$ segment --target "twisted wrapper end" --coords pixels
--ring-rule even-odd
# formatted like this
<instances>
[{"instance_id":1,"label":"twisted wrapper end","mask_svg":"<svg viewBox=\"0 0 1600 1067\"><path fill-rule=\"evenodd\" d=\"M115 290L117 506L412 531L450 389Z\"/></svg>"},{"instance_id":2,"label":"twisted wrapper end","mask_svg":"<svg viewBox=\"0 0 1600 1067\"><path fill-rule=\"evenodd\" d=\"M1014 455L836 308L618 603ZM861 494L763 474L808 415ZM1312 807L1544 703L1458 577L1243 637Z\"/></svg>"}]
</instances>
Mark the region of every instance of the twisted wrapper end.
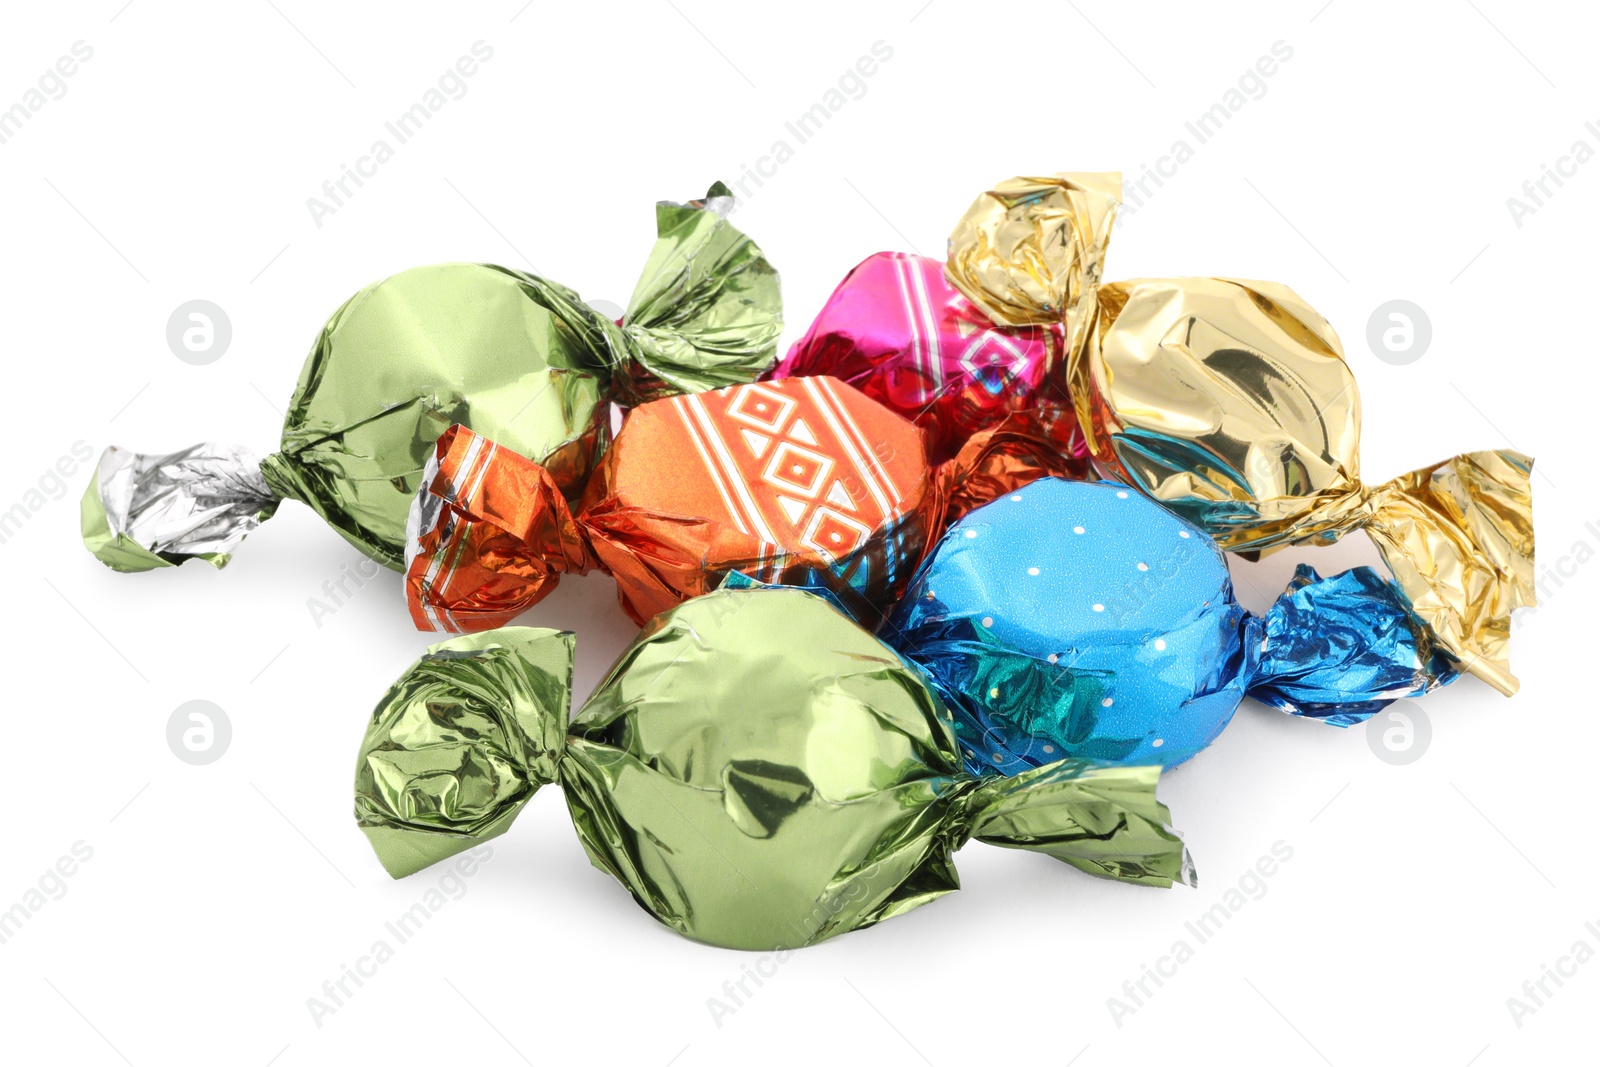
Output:
<instances>
[{"instance_id":1,"label":"twisted wrapper end","mask_svg":"<svg viewBox=\"0 0 1600 1067\"><path fill-rule=\"evenodd\" d=\"M1322 579L1310 565L1300 564L1287 588L1261 619L1251 620L1244 636L1249 696L1285 712L1346 728L1364 721L1396 699L1421 696L1458 678L1456 661L1438 645L1429 629L1414 615L1399 585L1370 567L1359 567Z\"/></svg>"},{"instance_id":2,"label":"twisted wrapper end","mask_svg":"<svg viewBox=\"0 0 1600 1067\"><path fill-rule=\"evenodd\" d=\"M1166 887L1178 882L1196 887L1198 878L1186 847L1172 828L1170 810L1155 798L1160 766L1102 766L1078 760L1063 760L1008 777L985 777L966 799L971 838L991 844L1045 853L1092 875L1130 883Z\"/></svg>"},{"instance_id":3,"label":"twisted wrapper end","mask_svg":"<svg viewBox=\"0 0 1600 1067\"><path fill-rule=\"evenodd\" d=\"M930 527L939 531L974 509L1043 477L1084 480L1092 476L1091 458L1074 410L1070 406L1049 405L1012 413L995 426L972 436L954 457L938 467L935 478L941 493L941 509ZM937 536L928 537L929 552L937 545Z\"/></svg>"},{"instance_id":4,"label":"twisted wrapper end","mask_svg":"<svg viewBox=\"0 0 1600 1067\"><path fill-rule=\"evenodd\" d=\"M233 550L261 523L273 515L281 499L267 483L254 456L245 449L204 442L167 455L140 454L113 445L105 450L81 502L81 531L86 548L110 568L124 572L139 572L175 566L199 558L220 569L230 561Z\"/></svg>"},{"instance_id":5,"label":"twisted wrapper end","mask_svg":"<svg viewBox=\"0 0 1600 1067\"><path fill-rule=\"evenodd\" d=\"M418 629L463 633L503 627L554 589L562 572L583 573L599 564L559 487L546 469L458 424L439 437L408 520L406 587L408 606Z\"/></svg>"},{"instance_id":6,"label":"twisted wrapper end","mask_svg":"<svg viewBox=\"0 0 1600 1067\"><path fill-rule=\"evenodd\" d=\"M1509 668L1509 643L1512 612L1536 604L1534 577L1535 536L1532 518L1531 457L1509 450L1471 452L1404 475L1369 491L1370 516L1365 527L1410 602L1411 610L1428 626L1437 641L1467 670L1507 696L1515 694L1520 684Z\"/></svg>"},{"instance_id":7,"label":"twisted wrapper end","mask_svg":"<svg viewBox=\"0 0 1600 1067\"><path fill-rule=\"evenodd\" d=\"M363 739L355 774L355 815L387 872L401 878L503 833L540 786L557 781L570 705L575 637L567 631L513 627L486 634L460 637L435 645L393 685L376 706Z\"/></svg>"},{"instance_id":8,"label":"twisted wrapper end","mask_svg":"<svg viewBox=\"0 0 1600 1067\"><path fill-rule=\"evenodd\" d=\"M732 193L720 182L713 185L704 199L682 204L664 201L657 204L658 238L621 322L633 356L614 378L617 401L626 407L684 393L694 393L756 380L775 363L782 324L779 276L757 244L726 219L733 207Z\"/></svg>"},{"instance_id":9,"label":"twisted wrapper end","mask_svg":"<svg viewBox=\"0 0 1600 1067\"><path fill-rule=\"evenodd\" d=\"M1121 172L1104 172L1009 178L978 197L957 224L949 238L945 277L997 324L1012 326L1064 324L1066 358L1073 359L1089 335L1110 234L1121 198Z\"/></svg>"}]
</instances>

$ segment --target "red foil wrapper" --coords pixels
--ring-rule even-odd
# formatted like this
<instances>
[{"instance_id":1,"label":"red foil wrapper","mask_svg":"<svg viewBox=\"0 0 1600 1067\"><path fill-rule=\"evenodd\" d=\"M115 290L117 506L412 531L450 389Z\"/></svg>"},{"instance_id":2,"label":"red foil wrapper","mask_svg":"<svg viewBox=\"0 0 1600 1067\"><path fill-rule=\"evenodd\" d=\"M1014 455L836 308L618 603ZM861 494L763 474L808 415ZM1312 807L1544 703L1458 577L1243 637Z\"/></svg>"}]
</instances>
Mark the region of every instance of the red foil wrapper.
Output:
<instances>
[{"instance_id":1,"label":"red foil wrapper","mask_svg":"<svg viewBox=\"0 0 1600 1067\"><path fill-rule=\"evenodd\" d=\"M658 400L632 410L574 514L544 468L459 426L441 436L414 509L407 572L407 599L418 628L459 633L506 625L553 589L561 574L601 569L616 577L622 608L639 624L683 600L710 591L734 570L764 582L827 589L863 621L874 622L897 600L923 555L949 520L1043 475L1084 478L1088 465L1060 443L1065 412L1054 409L1016 413L969 439L956 457L943 465L927 462L924 431L850 386L830 377L803 377Z\"/></svg>"},{"instance_id":2,"label":"red foil wrapper","mask_svg":"<svg viewBox=\"0 0 1600 1067\"><path fill-rule=\"evenodd\" d=\"M767 377L772 380L809 375L830 375L843 380L925 430L929 458L938 463L954 457L972 436L993 428L1014 413L1042 406L1069 407L1060 387L1064 329L1059 325L998 326L945 278L944 263L916 255L882 251L867 258L844 277L805 335ZM1068 454L1084 455L1085 445L1074 418L1069 414L1051 420Z\"/></svg>"}]
</instances>

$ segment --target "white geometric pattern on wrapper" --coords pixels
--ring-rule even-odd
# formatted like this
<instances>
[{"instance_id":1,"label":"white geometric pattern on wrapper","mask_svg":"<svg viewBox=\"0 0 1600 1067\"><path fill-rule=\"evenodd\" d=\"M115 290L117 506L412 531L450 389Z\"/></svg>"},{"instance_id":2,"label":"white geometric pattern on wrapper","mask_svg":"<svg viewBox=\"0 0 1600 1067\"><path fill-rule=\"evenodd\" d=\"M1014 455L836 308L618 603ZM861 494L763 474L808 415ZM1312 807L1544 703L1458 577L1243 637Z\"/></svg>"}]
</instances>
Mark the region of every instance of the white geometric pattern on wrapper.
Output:
<instances>
[{"instance_id":1,"label":"white geometric pattern on wrapper","mask_svg":"<svg viewBox=\"0 0 1600 1067\"><path fill-rule=\"evenodd\" d=\"M934 268L925 260L901 254L894 256L894 271L906 320L914 366L919 369L917 399L919 403L926 403L941 395L945 385L943 358L938 331L940 316L934 306L923 271ZM1025 381L1030 365L1028 356L1012 337L992 326L980 326L975 321L970 302L957 291L952 291L946 306L969 313L955 315L957 332L963 340L970 339L957 358L957 363L969 377L976 377L985 370L1003 369L1009 381Z\"/></svg>"},{"instance_id":2,"label":"white geometric pattern on wrapper","mask_svg":"<svg viewBox=\"0 0 1600 1067\"><path fill-rule=\"evenodd\" d=\"M798 543L831 562L856 550L869 540L876 525L856 517L861 508L844 479L836 474L841 462L824 450L808 414L832 434L878 508L877 523L899 512L892 502L899 497L886 472L862 453L860 430L835 397L831 405L823 387L807 379L802 385L813 404L785 394L781 384L738 386L723 413L739 424L737 436L723 434L706 409L704 397L683 398L686 407L697 410L683 421L737 527L776 547L778 540L770 531L777 516L765 513L729 450L730 446L742 450L759 464L758 481L768 492L776 510L798 534Z\"/></svg>"}]
</instances>

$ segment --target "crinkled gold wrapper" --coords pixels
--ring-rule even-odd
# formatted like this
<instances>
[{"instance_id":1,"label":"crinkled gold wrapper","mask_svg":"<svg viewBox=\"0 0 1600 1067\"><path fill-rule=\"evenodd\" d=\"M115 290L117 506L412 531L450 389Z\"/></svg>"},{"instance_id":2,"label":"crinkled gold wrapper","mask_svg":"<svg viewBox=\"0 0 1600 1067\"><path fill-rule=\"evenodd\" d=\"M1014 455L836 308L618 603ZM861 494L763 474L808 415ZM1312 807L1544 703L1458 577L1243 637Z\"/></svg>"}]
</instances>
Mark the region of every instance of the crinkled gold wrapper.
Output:
<instances>
[{"instance_id":1,"label":"crinkled gold wrapper","mask_svg":"<svg viewBox=\"0 0 1600 1067\"><path fill-rule=\"evenodd\" d=\"M1534 605L1531 458L1509 450L1471 452L1372 487L1361 482L1359 467L1360 405L1357 387L1334 328L1294 292L1280 284L1219 278L1172 278L1100 283L1101 266L1120 193L1119 173L1012 179L979 196L952 233L946 275L995 320L1010 323L1064 321L1068 342L1066 382L1096 462L1107 475L1136 487L1201 526L1229 550L1258 553L1297 543L1329 544L1356 528L1371 536L1419 617L1462 666L1509 696L1518 687L1507 660L1510 617L1515 608Z\"/></svg>"},{"instance_id":2,"label":"crinkled gold wrapper","mask_svg":"<svg viewBox=\"0 0 1600 1067\"><path fill-rule=\"evenodd\" d=\"M1090 324L1106 251L1120 196L1121 180L1119 173L1070 173L1047 178L1020 177L1007 180L981 196L959 223L949 239L945 277L999 324L1016 327L1066 322L1065 349L1070 354L1080 349Z\"/></svg>"}]
</instances>

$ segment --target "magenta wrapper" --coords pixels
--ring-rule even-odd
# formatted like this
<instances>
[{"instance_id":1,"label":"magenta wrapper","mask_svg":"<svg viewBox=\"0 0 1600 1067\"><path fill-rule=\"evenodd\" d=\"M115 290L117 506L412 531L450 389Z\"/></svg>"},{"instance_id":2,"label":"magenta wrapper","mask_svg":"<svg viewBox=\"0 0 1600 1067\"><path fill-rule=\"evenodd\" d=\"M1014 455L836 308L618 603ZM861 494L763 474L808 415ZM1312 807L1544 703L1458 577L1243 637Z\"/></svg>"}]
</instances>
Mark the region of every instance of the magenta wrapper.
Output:
<instances>
[{"instance_id":1,"label":"magenta wrapper","mask_svg":"<svg viewBox=\"0 0 1600 1067\"><path fill-rule=\"evenodd\" d=\"M1010 413L1042 406L1068 406L1056 382L1061 378L1062 339L1058 327L999 328L945 279L943 262L911 254L884 252L874 254L855 267L836 288L807 332L768 377L829 375L842 379L923 428L934 463L951 458L972 435L995 426ZM1075 422L1068 416L1062 429L1082 445Z\"/></svg>"}]
</instances>

